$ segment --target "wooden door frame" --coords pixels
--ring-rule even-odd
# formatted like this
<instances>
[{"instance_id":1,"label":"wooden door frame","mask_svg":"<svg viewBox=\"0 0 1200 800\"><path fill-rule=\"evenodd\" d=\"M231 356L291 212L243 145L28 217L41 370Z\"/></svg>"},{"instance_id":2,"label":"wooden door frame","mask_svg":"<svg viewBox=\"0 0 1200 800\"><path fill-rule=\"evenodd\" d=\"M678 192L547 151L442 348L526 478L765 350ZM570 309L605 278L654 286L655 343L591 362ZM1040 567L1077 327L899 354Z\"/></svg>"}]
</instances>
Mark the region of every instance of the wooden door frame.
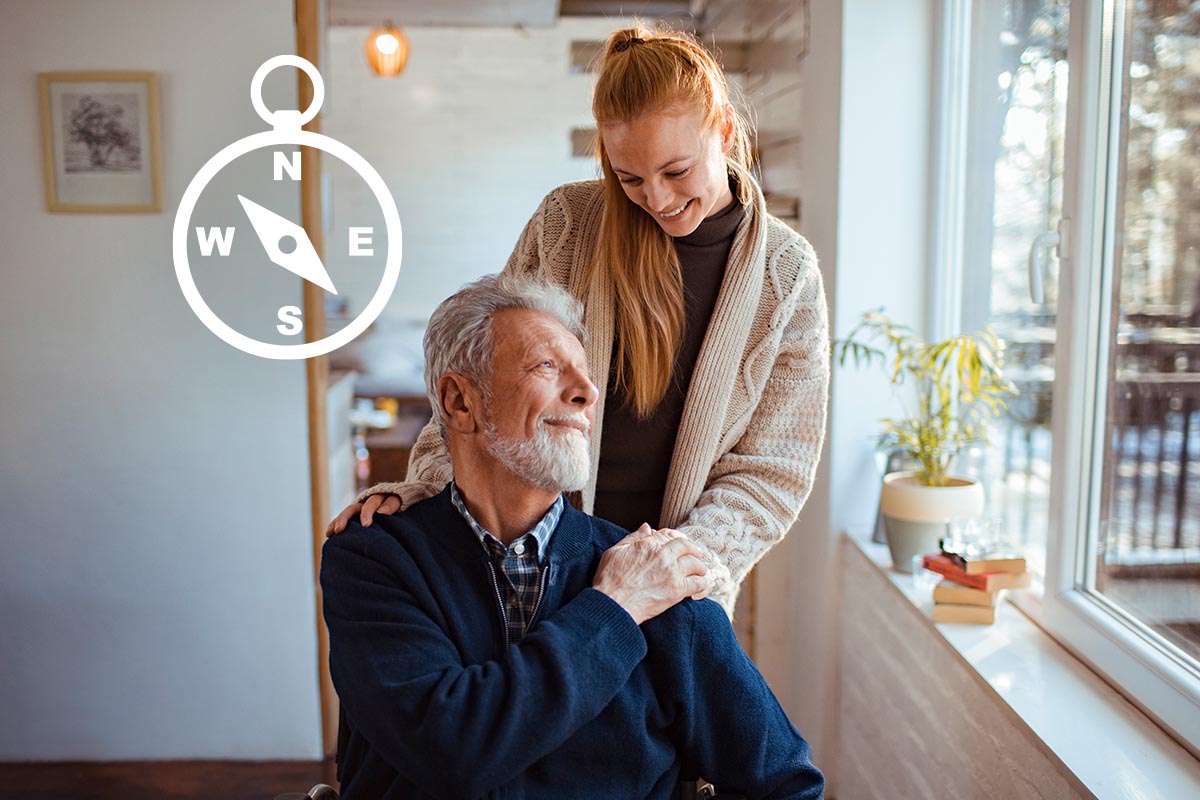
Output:
<instances>
[{"instance_id":1,"label":"wooden door frame","mask_svg":"<svg viewBox=\"0 0 1200 800\"><path fill-rule=\"evenodd\" d=\"M306 359L307 415L312 528L311 533L317 638L317 659L323 752L327 756L335 754L337 742L338 701L329 672L328 661L329 639L322 612L322 595L319 579L321 556L325 527L332 514L330 506L328 422L327 417L328 360L326 355ZM309 147L301 147L301 223L319 257L324 258L320 150ZM320 71L320 47L322 28L319 0L293 0L296 31L296 54L310 62ZM306 341L313 342L325 336L324 290L307 281L303 281L303 313ZM313 98L313 86L301 73L297 73L298 109L307 109ZM321 115L319 113L303 127L305 131L320 132Z\"/></svg>"}]
</instances>

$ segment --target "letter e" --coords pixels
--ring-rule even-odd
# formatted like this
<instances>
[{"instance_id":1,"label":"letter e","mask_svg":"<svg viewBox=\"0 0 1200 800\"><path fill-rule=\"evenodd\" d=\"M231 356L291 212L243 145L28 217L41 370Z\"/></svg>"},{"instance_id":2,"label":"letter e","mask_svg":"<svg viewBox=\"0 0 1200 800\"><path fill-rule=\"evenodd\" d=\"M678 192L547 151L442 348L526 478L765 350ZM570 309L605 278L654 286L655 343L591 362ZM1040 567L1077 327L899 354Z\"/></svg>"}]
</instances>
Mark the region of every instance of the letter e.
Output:
<instances>
[{"instance_id":1,"label":"letter e","mask_svg":"<svg viewBox=\"0 0 1200 800\"><path fill-rule=\"evenodd\" d=\"M373 249L371 246L371 238L373 234L373 227L349 227L349 256L369 256L373 255Z\"/></svg>"}]
</instances>

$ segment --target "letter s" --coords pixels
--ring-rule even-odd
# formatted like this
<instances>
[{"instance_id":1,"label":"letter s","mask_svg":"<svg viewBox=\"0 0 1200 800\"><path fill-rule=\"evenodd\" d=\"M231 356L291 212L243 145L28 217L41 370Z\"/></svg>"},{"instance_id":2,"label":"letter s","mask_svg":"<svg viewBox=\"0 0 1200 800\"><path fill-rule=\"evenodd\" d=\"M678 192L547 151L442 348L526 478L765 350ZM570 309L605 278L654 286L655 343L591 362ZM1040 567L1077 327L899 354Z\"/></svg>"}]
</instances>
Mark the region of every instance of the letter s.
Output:
<instances>
[{"instance_id":1,"label":"letter s","mask_svg":"<svg viewBox=\"0 0 1200 800\"><path fill-rule=\"evenodd\" d=\"M303 323L300 318L302 313L301 308L294 306L284 306L279 309L278 318L285 324L277 325L277 328L281 334L289 336L299 334L303 329Z\"/></svg>"}]
</instances>

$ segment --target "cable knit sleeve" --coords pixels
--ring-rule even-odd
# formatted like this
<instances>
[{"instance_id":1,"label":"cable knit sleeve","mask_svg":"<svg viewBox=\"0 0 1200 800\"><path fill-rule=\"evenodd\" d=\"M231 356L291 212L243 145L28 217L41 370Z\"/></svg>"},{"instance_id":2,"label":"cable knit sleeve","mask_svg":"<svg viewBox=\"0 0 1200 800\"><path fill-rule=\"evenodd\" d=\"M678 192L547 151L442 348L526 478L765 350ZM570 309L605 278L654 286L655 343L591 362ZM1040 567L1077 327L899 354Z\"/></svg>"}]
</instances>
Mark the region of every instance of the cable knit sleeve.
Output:
<instances>
[{"instance_id":1,"label":"cable knit sleeve","mask_svg":"<svg viewBox=\"0 0 1200 800\"><path fill-rule=\"evenodd\" d=\"M704 492L678 529L713 552L728 570L717 568L715 585L710 594L732 616L740 583L762 556L785 536L808 497L823 444L830 373L827 312L822 281L811 246L802 239L790 245L783 257L801 260L797 280L781 308L785 320L777 354L757 404L743 433L733 447L711 467Z\"/></svg>"},{"instance_id":2,"label":"cable knit sleeve","mask_svg":"<svg viewBox=\"0 0 1200 800\"><path fill-rule=\"evenodd\" d=\"M393 494L399 497L404 508L439 493L453 477L450 455L436 422L430 421L421 431L410 455L406 481L379 483L363 491L355 500L360 503L372 495ZM555 193L551 193L543 201L524 229L503 271L527 274L537 274L540 268L541 235L546 215L556 204Z\"/></svg>"}]
</instances>

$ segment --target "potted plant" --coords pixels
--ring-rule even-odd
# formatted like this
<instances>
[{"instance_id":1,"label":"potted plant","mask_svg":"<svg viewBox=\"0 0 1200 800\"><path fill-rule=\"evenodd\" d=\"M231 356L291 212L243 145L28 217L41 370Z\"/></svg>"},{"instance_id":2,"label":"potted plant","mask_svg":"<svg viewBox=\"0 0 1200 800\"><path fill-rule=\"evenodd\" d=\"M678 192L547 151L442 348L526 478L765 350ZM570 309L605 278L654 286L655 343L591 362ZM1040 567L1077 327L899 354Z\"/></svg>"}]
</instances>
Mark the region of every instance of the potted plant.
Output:
<instances>
[{"instance_id":1,"label":"potted plant","mask_svg":"<svg viewBox=\"0 0 1200 800\"><path fill-rule=\"evenodd\" d=\"M913 556L936 551L950 518L979 516L985 507L982 486L975 480L949 473L954 459L967 445L987 441L987 420L1005 411L1008 397L1016 394L1016 388L1003 376L1002 345L991 331L957 335L939 342L925 343L908 327L892 322L881 309L867 312L847 337L833 341L833 357L840 366L852 360L856 366L878 362L889 372L892 385L910 383L917 406L903 417L884 418L879 448L905 456L920 467L885 475L880 502L886 536L896 570L908 572Z\"/></svg>"}]
</instances>

